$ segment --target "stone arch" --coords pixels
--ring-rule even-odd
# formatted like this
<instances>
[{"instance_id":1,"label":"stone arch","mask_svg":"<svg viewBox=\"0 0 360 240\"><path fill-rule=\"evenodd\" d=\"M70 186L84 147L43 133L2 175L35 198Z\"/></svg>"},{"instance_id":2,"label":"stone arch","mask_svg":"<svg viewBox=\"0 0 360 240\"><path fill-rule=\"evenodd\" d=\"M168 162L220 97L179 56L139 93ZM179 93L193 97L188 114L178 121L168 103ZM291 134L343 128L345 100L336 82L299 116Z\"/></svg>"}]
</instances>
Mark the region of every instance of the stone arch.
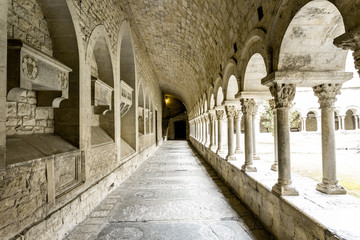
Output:
<instances>
[{"instance_id":1,"label":"stone arch","mask_svg":"<svg viewBox=\"0 0 360 240\"><path fill-rule=\"evenodd\" d=\"M223 92L222 87L219 87L217 92L216 99L216 106L221 106L224 100L224 96Z\"/></svg>"},{"instance_id":2,"label":"stone arch","mask_svg":"<svg viewBox=\"0 0 360 240\"><path fill-rule=\"evenodd\" d=\"M80 132L85 133L86 124L81 123L82 116L85 112L79 110L86 107L86 101L80 101L80 88L86 85L85 71L82 70L86 67L84 49L80 24L76 13L76 9L72 1L66 1L56 0L52 1L42 0L37 0L46 21L51 38L53 56L72 69L72 71L69 75L69 90L68 99L62 101L58 109L54 109L54 132L73 145L82 149L84 148L86 143L80 140L87 138L84 136L80 137Z\"/></svg>"},{"instance_id":3,"label":"stone arch","mask_svg":"<svg viewBox=\"0 0 360 240\"><path fill-rule=\"evenodd\" d=\"M134 49L131 30L129 23L125 20L121 25L118 36L117 55L118 62L119 66L119 78L121 82L121 94L125 90L125 86L131 93L131 106L124 110L123 109L125 105L121 103L122 112L125 111L125 114L121 114L121 140L122 144L121 146L122 150L130 153L136 151L137 141L137 129L136 131L137 123L136 125L137 117L137 92L134 90L137 89L136 72L136 65ZM124 153L121 153L123 158Z\"/></svg>"},{"instance_id":4,"label":"stone arch","mask_svg":"<svg viewBox=\"0 0 360 240\"><path fill-rule=\"evenodd\" d=\"M305 130L309 132L310 131L317 131L317 130L319 126L317 126L317 116L315 111L311 111L311 110L307 112L306 117L306 128Z\"/></svg>"},{"instance_id":5,"label":"stone arch","mask_svg":"<svg viewBox=\"0 0 360 240\"><path fill-rule=\"evenodd\" d=\"M214 89L213 85L211 85L208 90L207 94L208 100L208 108L209 110L213 110L215 106L214 90Z\"/></svg>"},{"instance_id":6,"label":"stone arch","mask_svg":"<svg viewBox=\"0 0 360 240\"><path fill-rule=\"evenodd\" d=\"M358 114L358 110L355 108L348 108L348 109L345 113L344 126L345 124L344 129L347 130L355 130L356 128L355 121L358 119L354 116Z\"/></svg>"},{"instance_id":7,"label":"stone arch","mask_svg":"<svg viewBox=\"0 0 360 240\"><path fill-rule=\"evenodd\" d=\"M215 101L215 105L218 106L222 105L222 103L224 99L224 95L222 85L222 80L220 76L218 76L215 81L214 84L214 91ZM220 88L222 98L220 103L219 104L218 97L220 96L219 94L219 90Z\"/></svg>"},{"instance_id":8,"label":"stone arch","mask_svg":"<svg viewBox=\"0 0 360 240\"><path fill-rule=\"evenodd\" d=\"M304 5L294 16L289 23L281 41L276 69L280 71L341 71L345 69L345 63L347 52L336 47L333 43L334 38L344 33L345 29L344 23L341 14L335 5L324 0L312 1Z\"/></svg>"},{"instance_id":9,"label":"stone arch","mask_svg":"<svg viewBox=\"0 0 360 240\"><path fill-rule=\"evenodd\" d=\"M91 89L86 89L89 93L90 100L88 104L91 102L92 111L89 113L92 119L90 128L91 146L95 146L101 144L113 142L115 137L114 105L114 79L116 75L113 66L114 59L111 53L111 46L105 27L102 25L98 25L92 32L89 40L86 57L87 66L91 69L87 73L87 77L88 81L91 81ZM98 96L97 93L101 93Z\"/></svg>"},{"instance_id":10,"label":"stone arch","mask_svg":"<svg viewBox=\"0 0 360 240\"><path fill-rule=\"evenodd\" d=\"M241 78L240 85L241 91L245 90L244 89L244 79L246 71L247 68L251 59L255 54L260 54L263 59L263 61L265 65L266 72L271 72L270 65L270 56L266 47L265 40L266 34L263 29L261 29L257 28L257 29L252 30L248 35L246 40L244 41L244 45L243 49L241 53L241 62L238 64Z\"/></svg>"},{"instance_id":11,"label":"stone arch","mask_svg":"<svg viewBox=\"0 0 360 240\"><path fill-rule=\"evenodd\" d=\"M222 79L223 79L222 83L222 87L225 91L225 99L228 100L235 100L235 95L239 92L238 83L238 75L236 71L236 62L232 59L228 60L228 61L224 70L224 74Z\"/></svg>"},{"instance_id":12,"label":"stone arch","mask_svg":"<svg viewBox=\"0 0 360 240\"><path fill-rule=\"evenodd\" d=\"M257 53L253 54L255 55L252 55L246 67L246 68L242 84L242 87L243 91L257 92L260 91L268 91L268 87L265 86L261 84L261 82L262 78L266 77L267 73L265 64L264 59L261 54Z\"/></svg>"}]
</instances>

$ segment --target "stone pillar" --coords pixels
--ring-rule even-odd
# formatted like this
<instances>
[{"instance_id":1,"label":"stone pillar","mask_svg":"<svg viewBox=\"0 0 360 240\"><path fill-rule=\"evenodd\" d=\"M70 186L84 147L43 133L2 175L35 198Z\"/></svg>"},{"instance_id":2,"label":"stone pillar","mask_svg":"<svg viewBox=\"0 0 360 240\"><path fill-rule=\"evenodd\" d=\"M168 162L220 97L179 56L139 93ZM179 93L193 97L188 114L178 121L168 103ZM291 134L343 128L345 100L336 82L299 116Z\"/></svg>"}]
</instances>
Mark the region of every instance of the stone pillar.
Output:
<instances>
[{"instance_id":1,"label":"stone pillar","mask_svg":"<svg viewBox=\"0 0 360 240\"><path fill-rule=\"evenodd\" d=\"M224 138L225 134L223 131L224 126L224 122L226 121L225 111L223 110L216 110L216 114L218 122L218 146L217 155L218 153L220 155L225 154L224 143Z\"/></svg>"},{"instance_id":2,"label":"stone pillar","mask_svg":"<svg viewBox=\"0 0 360 240\"><path fill-rule=\"evenodd\" d=\"M341 117L339 116L337 116L338 122L338 131L342 130L341 129Z\"/></svg>"},{"instance_id":3,"label":"stone pillar","mask_svg":"<svg viewBox=\"0 0 360 240\"><path fill-rule=\"evenodd\" d=\"M235 110L235 106L226 106L226 111L228 122L228 154L226 160L228 161L232 161L236 160L235 152L234 135L234 124Z\"/></svg>"},{"instance_id":4,"label":"stone pillar","mask_svg":"<svg viewBox=\"0 0 360 240\"><path fill-rule=\"evenodd\" d=\"M336 155L335 138L334 113L334 102L336 101L336 97L340 92L341 84L322 84L317 86L313 87L314 93L319 99L320 106L321 112L322 146L322 155L323 175L322 182L319 183L316 188L319 191L328 194L346 194L346 190L338 184L338 181L336 175Z\"/></svg>"},{"instance_id":5,"label":"stone pillar","mask_svg":"<svg viewBox=\"0 0 360 240\"><path fill-rule=\"evenodd\" d=\"M257 121L257 113L258 107L259 106L255 105L253 110L252 117L252 133L253 153L253 160L260 160L260 158L257 154L256 147L256 136L258 132L258 127L259 121Z\"/></svg>"},{"instance_id":6,"label":"stone pillar","mask_svg":"<svg viewBox=\"0 0 360 240\"><path fill-rule=\"evenodd\" d=\"M341 120L341 130L345 131L345 114L344 116L340 116Z\"/></svg>"},{"instance_id":7,"label":"stone pillar","mask_svg":"<svg viewBox=\"0 0 360 240\"><path fill-rule=\"evenodd\" d=\"M358 130L359 128L359 123L358 125L359 121L359 116L358 115L354 115L355 125L355 130Z\"/></svg>"},{"instance_id":8,"label":"stone pillar","mask_svg":"<svg viewBox=\"0 0 360 240\"><path fill-rule=\"evenodd\" d=\"M210 149L214 151L216 148L216 132L215 128L216 118L216 114L212 112L210 114L209 112L210 126Z\"/></svg>"},{"instance_id":9,"label":"stone pillar","mask_svg":"<svg viewBox=\"0 0 360 240\"><path fill-rule=\"evenodd\" d=\"M306 132L306 121L307 117L302 117L302 131L305 132Z\"/></svg>"},{"instance_id":10,"label":"stone pillar","mask_svg":"<svg viewBox=\"0 0 360 240\"><path fill-rule=\"evenodd\" d=\"M242 153L241 148L241 114L241 110L236 110L235 112L235 116L234 120L235 124L236 138L236 145L235 154L239 154Z\"/></svg>"},{"instance_id":11,"label":"stone pillar","mask_svg":"<svg viewBox=\"0 0 360 240\"><path fill-rule=\"evenodd\" d=\"M275 100L273 99L272 98L269 102L270 106L273 111L273 117L274 135L274 162L271 167L271 170L276 171L278 171L278 151L277 147L278 149L277 128L277 118Z\"/></svg>"},{"instance_id":12,"label":"stone pillar","mask_svg":"<svg viewBox=\"0 0 360 240\"><path fill-rule=\"evenodd\" d=\"M279 196L300 195L297 191L291 184L291 171L290 148L290 136L289 113L289 107L295 96L296 89L295 85L291 84L279 84L274 82L270 89L271 95L275 98L276 116L277 147L278 159L278 182L273 186L272 191L275 195Z\"/></svg>"},{"instance_id":13,"label":"stone pillar","mask_svg":"<svg viewBox=\"0 0 360 240\"><path fill-rule=\"evenodd\" d=\"M206 147L209 147L210 143L209 132L209 117L208 113L206 113L204 118L205 120L205 138L204 143Z\"/></svg>"},{"instance_id":14,"label":"stone pillar","mask_svg":"<svg viewBox=\"0 0 360 240\"><path fill-rule=\"evenodd\" d=\"M253 139L252 122L252 118L253 112L255 105L255 103L253 99L241 99L242 109L243 115L244 113L245 127L245 163L241 168L243 172L256 172L257 170L255 166L253 166L253 144L252 137Z\"/></svg>"},{"instance_id":15,"label":"stone pillar","mask_svg":"<svg viewBox=\"0 0 360 240\"><path fill-rule=\"evenodd\" d=\"M321 121L321 116L317 116L316 118L317 122L317 131L315 132L320 132L321 128L321 123L322 119Z\"/></svg>"}]
</instances>

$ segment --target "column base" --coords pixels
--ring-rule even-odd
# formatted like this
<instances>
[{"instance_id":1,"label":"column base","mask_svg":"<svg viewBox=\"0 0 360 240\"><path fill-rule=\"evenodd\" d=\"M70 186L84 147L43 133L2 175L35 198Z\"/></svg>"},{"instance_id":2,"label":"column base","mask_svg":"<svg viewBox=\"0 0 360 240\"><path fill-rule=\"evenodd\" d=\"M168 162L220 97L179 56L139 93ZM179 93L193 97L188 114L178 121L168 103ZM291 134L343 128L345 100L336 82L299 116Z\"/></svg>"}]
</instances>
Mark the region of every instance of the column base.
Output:
<instances>
[{"instance_id":1,"label":"column base","mask_svg":"<svg viewBox=\"0 0 360 240\"><path fill-rule=\"evenodd\" d=\"M298 196L299 194L299 192L291 185L284 185L277 183L272 187L272 193L277 196Z\"/></svg>"},{"instance_id":2,"label":"column base","mask_svg":"<svg viewBox=\"0 0 360 240\"><path fill-rule=\"evenodd\" d=\"M236 149L235 152L235 154L242 154L243 152L242 153L241 149Z\"/></svg>"},{"instance_id":3,"label":"column base","mask_svg":"<svg viewBox=\"0 0 360 240\"><path fill-rule=\"evenodd\" d=\"M235 155L233 153L232 155L228 155L226 158L227 161L236 161L237 159Z\"/></svg>"},{"instance_id":4,"label":"column base","mask_svg":"<svg viewBox=\"0 0 360 240\"><path fill-rule=\"evenodd\" d=\"M278 170L278 165L279 164L276 163L272 164L271 169L273 171L277 172Z\"/></svg>"},{"instance_id":5,"label":"column base","mask_svg":"<svg viewBox=\"0 0 360 240\"><path fill-rule=\"evenodd\" d=\"M256 154L253 155L253 160L260 160L260 157Z\"/></svg>"},{"instance_id":6,"label":"column base","mask_svg":"<svg viewBox=\"0 0 360 240\"><path fill-rule=\"evenodd\" d=\"M340 194L346 194L346 189L341 186L338 184L337 183L333 184L321 182L317 184L316 189L316 190L326 194L333 194L331 195Z\"/></svg>"},{"instance_id":7,"label":"column base","mask_svg":"<svg viewBox=\"0 0 360 240\"><path fill-rule=\"evenodd\" d=\"M223 150L219 150L219 148L216 153L219 155L224 155L227 153Z\"/></svg>"},{"instance_id":8,"label":"column base","mask_svg":"<svg viewBox=\"0 0 360 240\"><path fill-rule=\"evenodd\" d=\"M246 172L257 172L257 170L255 166L251 165L245 165L245 164L241 167L241 171Z\"/></svg>"},{"instance_id":9,"label":"column base","mask_svg":"<svg viewBox=\"0 0 360 240\"><path fill-rule=\"evenodd\" d=\"M214 152L217 152L217 146L213 145L215 146L210 146L210 150Z\"/></svg>"}]
</instances>

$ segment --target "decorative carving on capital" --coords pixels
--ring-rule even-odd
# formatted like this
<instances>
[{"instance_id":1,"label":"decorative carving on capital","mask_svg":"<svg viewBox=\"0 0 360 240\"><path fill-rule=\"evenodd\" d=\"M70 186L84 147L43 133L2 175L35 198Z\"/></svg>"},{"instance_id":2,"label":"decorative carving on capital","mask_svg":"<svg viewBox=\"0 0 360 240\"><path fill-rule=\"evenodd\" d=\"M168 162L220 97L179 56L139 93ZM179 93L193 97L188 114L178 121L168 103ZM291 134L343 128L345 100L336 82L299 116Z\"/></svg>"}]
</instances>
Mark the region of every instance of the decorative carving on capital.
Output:
<instances>
[{"instance_id":1,"label":"decorative carving on capital","mask_svg":"<svg viewBox=\"0 0 360 240\"><path fill-rule=\"evenodd\" d=\"M270 87L270 91L275 101L275 108L278 108L289 107L295 96L296 89L295 85L291 84L281 84L275 83Z\"/></svg>"},{"instance_id":2,"label":"decorative carving on capital","mask_svg":"<svg viewBox=\"0 0 360 240\"><path fill-rule=\"evenodd\" d=\"M233 118L235 117L235 113L236 109L235 111L235 106L226 106L225 109L226 109L226 113L228 118Z\"/></svg>"},{"instance_id":3,"label":"decorative carving on capital","mask_svg":"<svg viewBox=\"0 0 360 240\"><path fill-rule=\"evenodd\" d=\"M237 120L241 119L242 113L243 112L239 109L238 108L235 112L235 120Z\"/></svg>"},{"instance_id":4,"label":"decorative carving on capital","mask_svg":"<svg viewBox=\"0 0 360 240\"><path fill-rule=\"evenodd\" d=\"M255 103L252 114L253 117L255 117L257 113L258 109L258 105L255 104L257 103Z\"/></svg>"},{"instance_id":5,"label":"decorative carving on capital","mask_svg":"<svg viewBox=\"0 0 360 240\"><path fill-rule=\"evenodd\" d=\"M226 118L225 111L223 110L216 110L216 114L217 120L226 120Z\"/></svg>"},{"instance_id":6,"label":"decorative carving on capital","mask_svg":"<svg viewBox=\"0 0 360 240\"><path fill-rule=\"evenodd\" d=\"M269 102L270 108L273 110L276 108L275 99L270 99Z\"/></svg>"},{"instance_id":7,"label":"decorative carving on capital","mask_svg":"<svg viewBox=\"0 0 360 240\"><path fill-rule=\"evenodd\" d=\"M341 92L340 90L342 85L340 84L323 84L313 87L314 95L318 97L320 105L320 108L332 108L337 99L336 98L337 95L341 94Z\"/></svg>"},{"instance_id":8,"label":"decorative carving on capital","mask_svg":"<svg viewBox=\"0 0 360 240\"><path fill-rule=\"evenodd\" d=\"M254 100L252 99L241 99L242 109L243 114L245 115L250 114L248 115L252 115L254 110L255 105L256 105Z\"/></svg>"},{"instance_id":9,"label":"decorative carving on capital","mask_svg":"<svg viewBox=\"0 0 360 240\"><path fill-rule=\"evenodd\" d=\"M204 117L204 121L207 123L209 120L209 114L205 114Z\"/></svg>"},{"instance_id":10,"label":"decorative carving on capital","mask_svg":"<svg viewBox=\"0 0 360 240\"><path fill-rule=\"evenodd\" d=\"M360 27L350 32L345 33L334 40L334 45L345 50L351 50L355 52L353 52L353 56L355 63L355 67L358 71L358 72L360 76Z\"/></svg>"}]
</instances>

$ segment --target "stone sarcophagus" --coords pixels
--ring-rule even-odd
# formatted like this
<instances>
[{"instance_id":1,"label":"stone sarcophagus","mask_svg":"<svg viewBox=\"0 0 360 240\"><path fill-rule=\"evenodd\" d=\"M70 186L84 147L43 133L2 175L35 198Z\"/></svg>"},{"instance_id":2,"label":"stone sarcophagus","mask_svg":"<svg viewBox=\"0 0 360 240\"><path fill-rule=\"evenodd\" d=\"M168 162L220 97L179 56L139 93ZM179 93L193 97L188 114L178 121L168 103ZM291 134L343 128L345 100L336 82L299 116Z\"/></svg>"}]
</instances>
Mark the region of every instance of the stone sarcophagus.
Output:
<instances>
[{"instance_id":1,"label":"stone sarcophagus","mask_svg":"<svg viewBox=\"0 0 360 240\"><path fill-rule=\"evenodd\" d=\"M132 96L133 88L128 85L125 81L121 80L120 84L121 86L121 100L120 107L121 117L122 117L128 112L132 105Z\"/></svg>"},{"instance_id":2,"label":"stone sarcophagus","mask_svg":"<svg viewBox=\"0 0 360 240\"><path fill-rule=\"evenodd\" d=\"M38 91L38 106L50 106L55 108L59 107L61 101L68 98L69 82L69 74L72 70L54 58L35 49L19 40L10 39L8 42L8 53L7 64L8 68L7 73L7 89L8 93L7 98L10 101L17 101L25 95L27 90Z\"/></svg>"},{"instance_id":3,"label":"stone sarcophagus","mask_svg":"<svg viewBox=\"0 0 360 240\"><path fill-rule=\"evenodd\" d=\"M91 81L91 106L92 104L94 114L101 114L105 115L107 112L112 110L112 100L113 88L108 85L104 82L99 79L93 77Z\"/></svg>"}]
</instances>

